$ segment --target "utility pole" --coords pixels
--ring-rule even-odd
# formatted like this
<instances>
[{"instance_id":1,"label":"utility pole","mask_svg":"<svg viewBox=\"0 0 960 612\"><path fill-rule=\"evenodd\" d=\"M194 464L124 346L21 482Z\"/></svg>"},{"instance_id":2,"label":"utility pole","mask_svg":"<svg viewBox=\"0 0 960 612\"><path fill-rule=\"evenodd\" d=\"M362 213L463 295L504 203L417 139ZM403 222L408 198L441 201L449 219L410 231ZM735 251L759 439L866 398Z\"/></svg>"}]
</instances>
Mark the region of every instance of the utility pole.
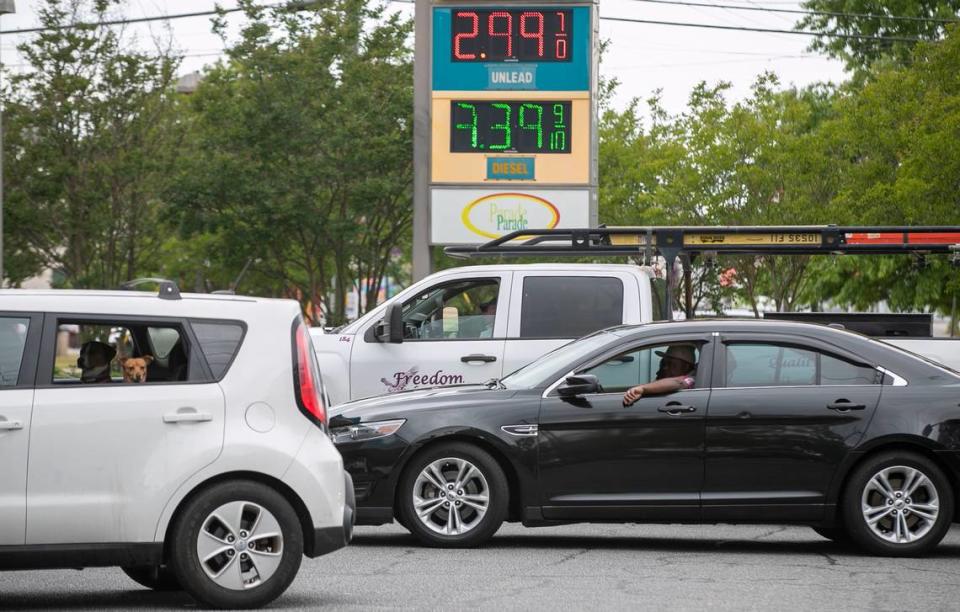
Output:
<instances>
[{"instance_id":1,"label":"utility pole","mask_svg":"<svg viewBox=\"0 0 960 612\"><path fill-rule=\"evenodd\" d=\"M429 243L430 238L429 199L431 126L430 113L430 74L431 0L415 0L415 52L414 75L414 168L412 269L412 278L414 282L423 278L432 272L432 255Z\"/></svg>"},{"instance_id":2,"label":"utility pole","mask_svg":"<svg viewBox=\"0 0 960 612\"><path fill-rule=\"evenodd\" d=\"M2 121L3 105L2 94L0 94L0 288L3 287L5 278L3 233L3 130ZM15 4L14 0L0 0L0 16L15 13ZM0 87L2 87L2 81L0 81Z\"/></svg>"}]
</instances>

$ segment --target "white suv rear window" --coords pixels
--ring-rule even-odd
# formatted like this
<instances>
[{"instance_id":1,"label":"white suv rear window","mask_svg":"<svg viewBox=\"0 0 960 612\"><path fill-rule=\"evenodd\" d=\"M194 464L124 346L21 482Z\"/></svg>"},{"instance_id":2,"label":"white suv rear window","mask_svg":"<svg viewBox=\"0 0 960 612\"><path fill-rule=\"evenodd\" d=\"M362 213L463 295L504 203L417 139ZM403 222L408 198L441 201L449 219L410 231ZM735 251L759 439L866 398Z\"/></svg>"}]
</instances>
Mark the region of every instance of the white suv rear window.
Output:
<instances>
[{"instance_id":1,"label":"white suv rear window","mask_svg":"<svg viewBox=\"0 0 960 612\"><path fill-rule=\"evenodd\" d=\"M244 327L238 322L208 322L192 321L191 326L213 375L214 379L219 380L224 376L239 349L244 333Z\"/></svg>"},{"instance_id":2,"label":"white suv rear window","mask_svg":"<svg viewBox=\"0 0 960 612\"><path fill-rule=\"evenodd\" d=\"M30 322L28 318L6 317L0 317L0 387L7 387L16 386L18 379Z\"/></svg>"}]
</instances>

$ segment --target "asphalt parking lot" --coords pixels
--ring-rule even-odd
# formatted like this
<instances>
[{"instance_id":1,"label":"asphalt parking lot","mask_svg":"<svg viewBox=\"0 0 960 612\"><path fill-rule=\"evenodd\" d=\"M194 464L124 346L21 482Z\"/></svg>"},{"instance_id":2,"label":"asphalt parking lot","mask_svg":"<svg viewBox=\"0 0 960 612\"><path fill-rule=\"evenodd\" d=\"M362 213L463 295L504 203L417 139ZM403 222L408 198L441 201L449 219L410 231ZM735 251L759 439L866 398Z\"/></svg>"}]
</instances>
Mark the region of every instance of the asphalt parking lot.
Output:
<instances>
[{"instance_id":1,"label":"asphalt parking lot","mask_svg":"<svg viewBox=\"0 0 960 612\"><path fill-rule=\"evenodd\" d=\"M401 527L358 528L352 547L321 559L305 560L298 578L271 610L478 609L482 610L735 609L956 610L960 605L960 526L955 526L933 556L922 559L885 559L861 556L819 537L808 528L773 526L576 525L534 529L505 525L489 546L476 550L436 550L421 548ZM178 610L195 607L185 594L154 593L141 588L115 569L90 569L82 571L16 572L0 573L0 609L130 610Z\"/></svg>"}]
</instances>

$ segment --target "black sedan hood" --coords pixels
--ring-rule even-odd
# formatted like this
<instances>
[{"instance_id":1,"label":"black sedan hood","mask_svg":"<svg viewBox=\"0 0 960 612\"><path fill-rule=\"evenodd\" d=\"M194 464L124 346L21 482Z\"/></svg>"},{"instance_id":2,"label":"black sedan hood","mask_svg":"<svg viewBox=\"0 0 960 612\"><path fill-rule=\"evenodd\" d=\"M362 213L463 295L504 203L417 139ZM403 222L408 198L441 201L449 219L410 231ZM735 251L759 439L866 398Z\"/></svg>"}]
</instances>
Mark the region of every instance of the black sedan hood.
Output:
<instances>
[{"instance_id":1,"label":"black sedan hood","mask_svg":"<svg viewBox=\"0 0 960 612\"><path fill-rule=\"evenodd\" d=\"M405 418L409 413L452 408L462 409L467 404L478 407L483 404L502 400L515 395L518 391L492 388L486 385L466 385L451 387L440 387L408 391L369 398L341 404L331 409L330 427L346 426L353 423L395 418Z\"/></svg>"}]
</instances>

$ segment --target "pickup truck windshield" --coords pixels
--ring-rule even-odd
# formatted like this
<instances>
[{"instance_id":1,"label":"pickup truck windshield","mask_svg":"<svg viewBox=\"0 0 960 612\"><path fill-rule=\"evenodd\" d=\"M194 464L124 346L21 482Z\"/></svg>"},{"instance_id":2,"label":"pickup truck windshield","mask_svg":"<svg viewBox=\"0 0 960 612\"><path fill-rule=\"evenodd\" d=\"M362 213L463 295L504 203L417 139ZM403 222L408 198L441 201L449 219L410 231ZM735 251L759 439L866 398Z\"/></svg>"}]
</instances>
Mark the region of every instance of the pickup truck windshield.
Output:
<instances>
[{"instance_id":1,"label":"pickup truck windshield","mask_svg":"<svg viewBox=\"0 0 960 612\"><path fill-rule=\"evenodd\" d=\"M512 373L500 382L509 389L531 389L549 385L555 380L548 378L564 367L572 367L580 362L586 356L615 339L613 335L605 331L601 331L564 345Z\"/></svg>"}]
</instances>

